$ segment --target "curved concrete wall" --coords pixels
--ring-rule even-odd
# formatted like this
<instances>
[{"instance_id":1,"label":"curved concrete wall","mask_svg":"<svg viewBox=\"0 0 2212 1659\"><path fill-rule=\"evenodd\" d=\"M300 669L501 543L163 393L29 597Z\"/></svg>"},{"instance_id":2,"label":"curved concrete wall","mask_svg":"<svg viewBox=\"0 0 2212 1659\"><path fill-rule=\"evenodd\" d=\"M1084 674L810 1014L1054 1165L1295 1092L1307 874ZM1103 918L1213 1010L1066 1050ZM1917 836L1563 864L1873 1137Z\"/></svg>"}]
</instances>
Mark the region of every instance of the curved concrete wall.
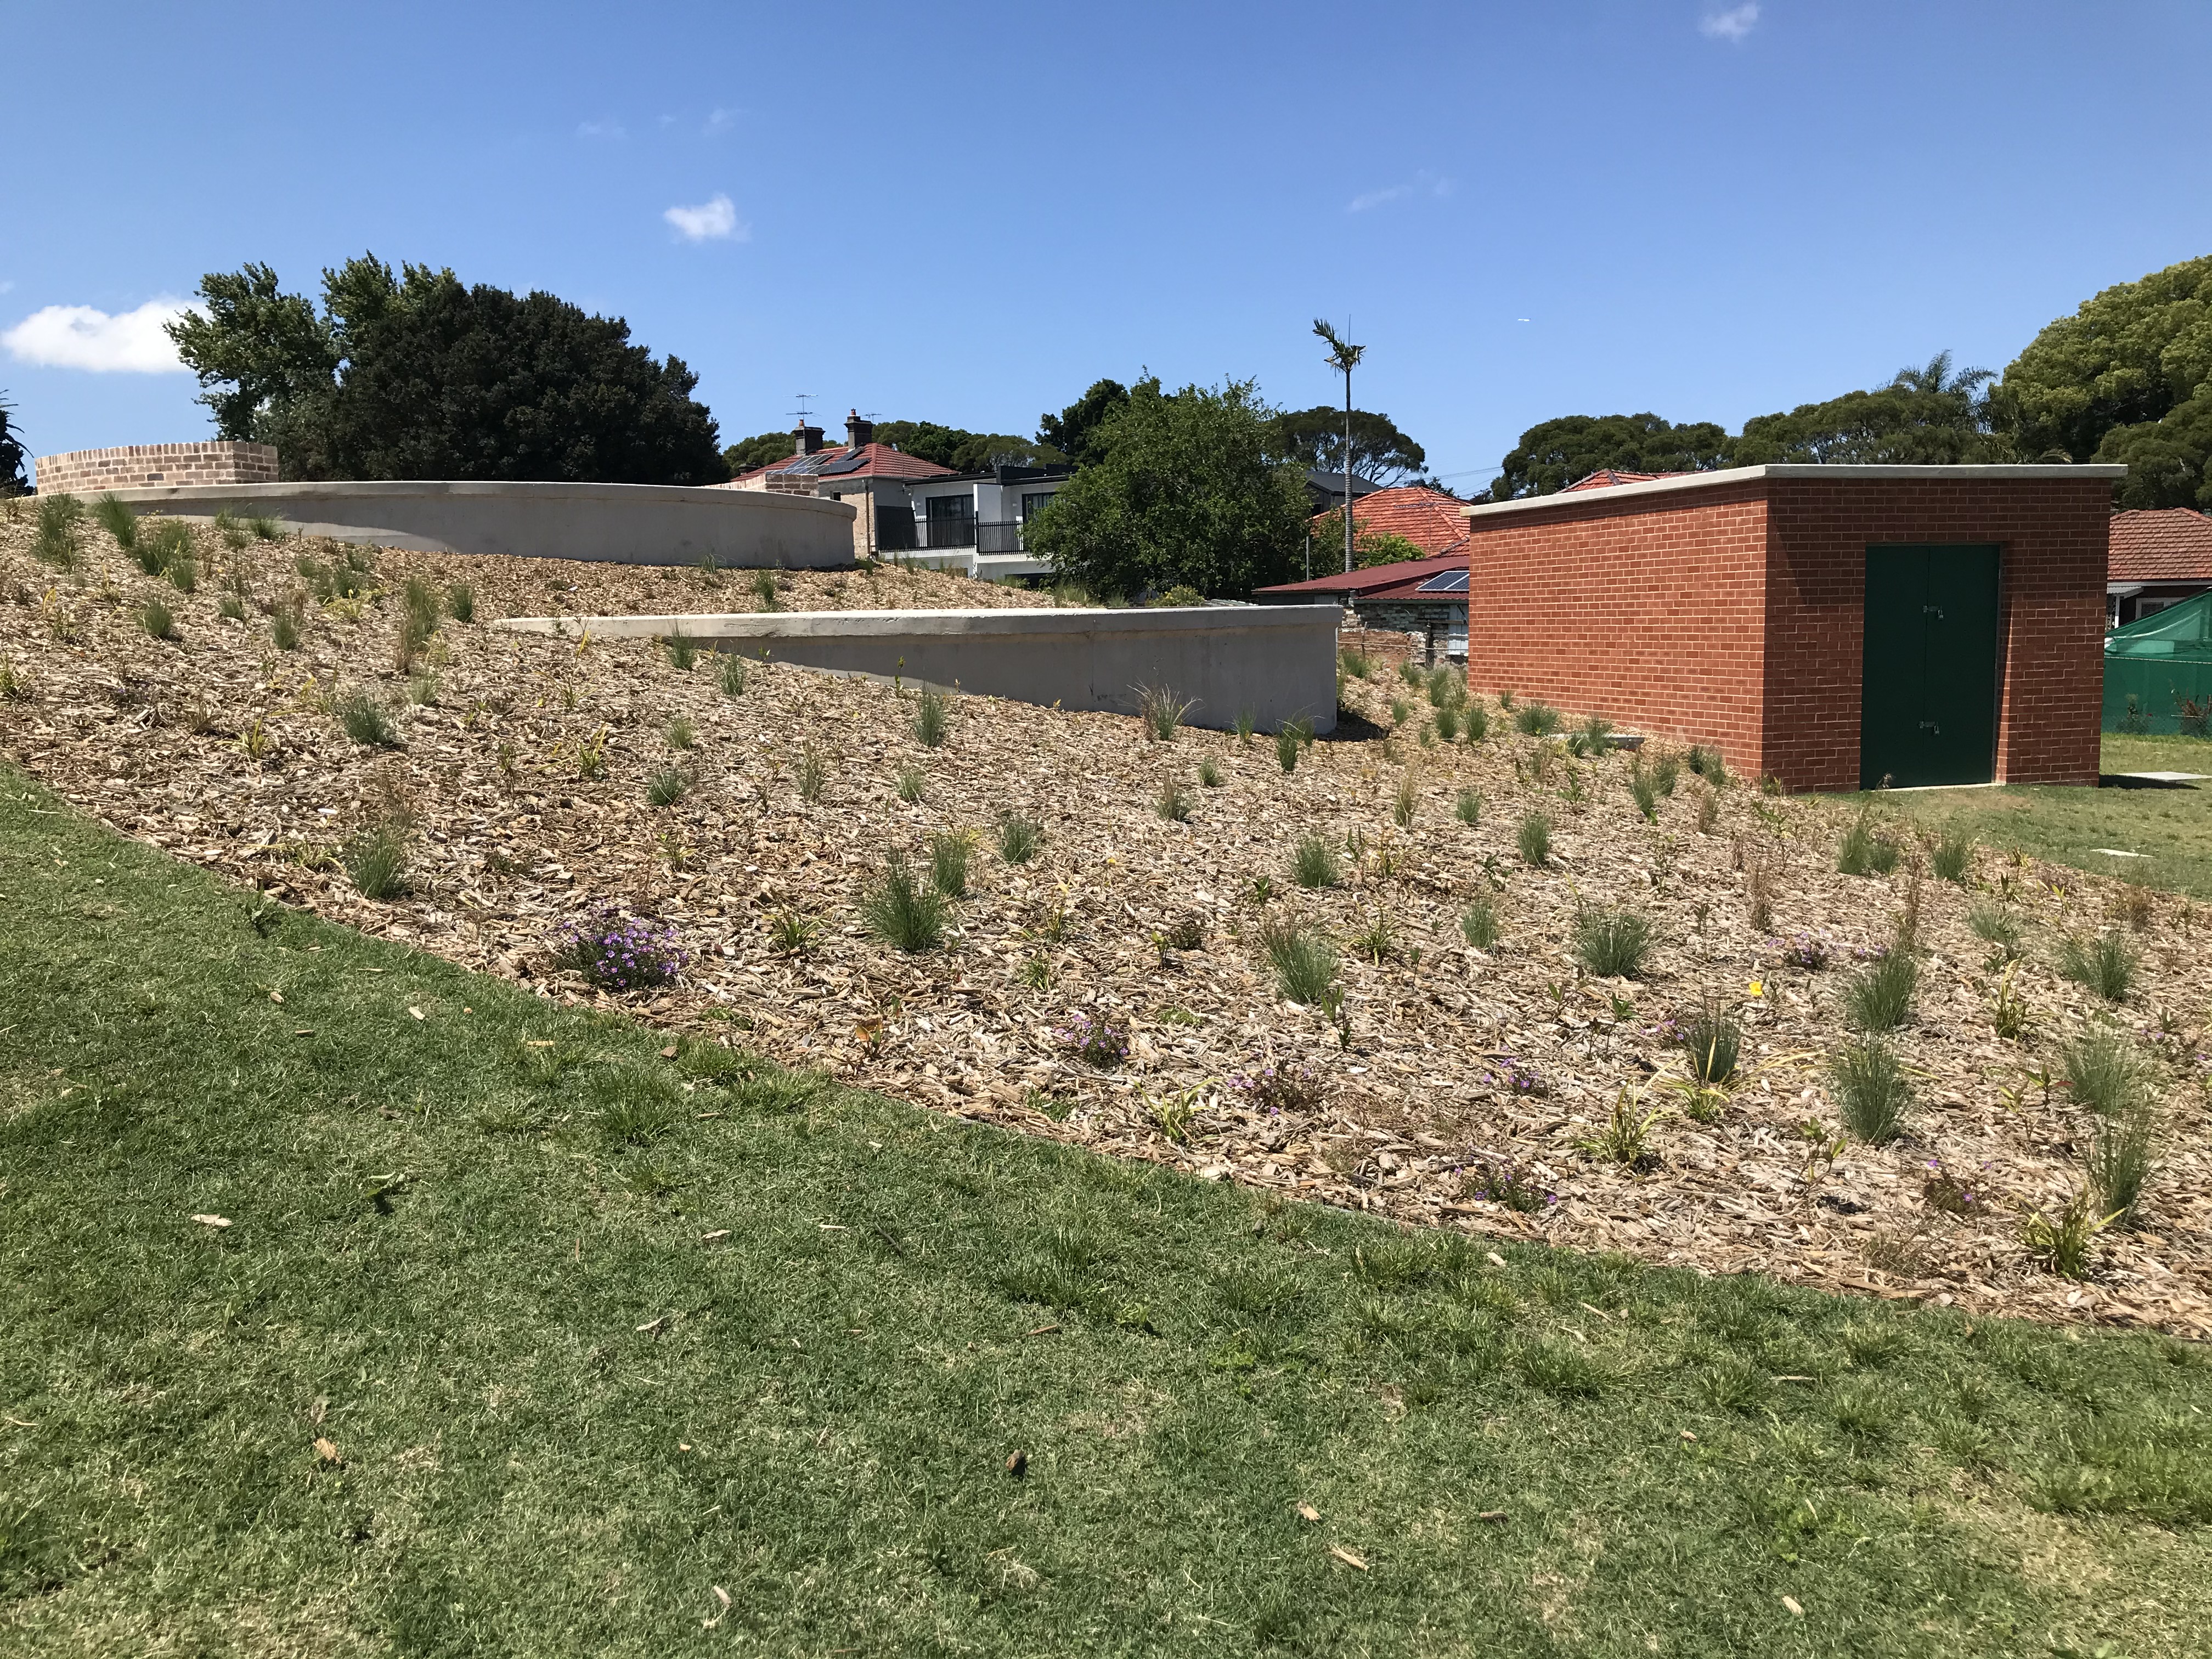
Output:
<instances>
[{"instance_id":1,"label":"curved concrete wall","mask_svg":"<svg viewBox=\"0 0 2212 1659\"><path fill-rule=\"evenodd\" d=\"M853 506L828 499L710 488L539 482L397 481L296 483L124 489L112 493L140 512L204 520L226 510L240 518L267 515L306 533L415 550L500 555L640 564L819 568L853 565Z\"/></svg>"},{"instance_id":2,"label":"curved concrete wall","mask_svg":"<svg viewBox=\"0 0 2212 1659\"><path fill-rule=\"evenodd\" d=\"M657 638L680 634L739 654L829 671L904 679L1066 708L1134 712L1139 686L1162 686L1195 703L1188 718L1191 724L1225 730L1248 711L1262 730L1304 716L1322 733L1335 725L1338 605L1324 605L1115 610L999 609L514 618L496 625L517 631L611 638Z\"/></svg>"}]
</instances>

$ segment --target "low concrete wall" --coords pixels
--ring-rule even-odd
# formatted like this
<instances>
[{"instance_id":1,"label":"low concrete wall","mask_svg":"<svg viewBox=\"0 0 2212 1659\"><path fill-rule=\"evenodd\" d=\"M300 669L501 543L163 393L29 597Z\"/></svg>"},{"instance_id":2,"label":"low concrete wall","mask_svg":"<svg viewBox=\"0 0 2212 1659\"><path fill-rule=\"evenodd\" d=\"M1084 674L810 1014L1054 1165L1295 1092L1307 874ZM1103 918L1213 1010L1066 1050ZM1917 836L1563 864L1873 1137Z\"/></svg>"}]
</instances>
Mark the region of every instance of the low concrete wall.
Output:
<instances>
[{"instance_id":1,"label":"low concrete wall","mask_svg":"<svg viewBox=\"0 0 2212 1659\"><path fill-rule=\"evenodd\" d=\"M853 566L853 507L827 499L719 489L600 483L447 481L297 483L124 489L113 492L139 512L203 520L227 510L240 518L267 515L306 533L414 550L544 557L635 564L820 568Z\"/></svg>"},{"instance_id":2,"label":"low concrete wall","mask_svg":"<svg viewBox=\"0 0 2212 1659\"><path fill-rule=\"evenodd\" d=\"M517 631L611 638L663 637L680 634L734 653L832 672L893 677L1042 705L1133 713L1141 686L1163 686L1195 704L1188 718L1194 725L1225 730L1247 711L1264 731L1300 716L1311 719L1317 733L1335 725L1337 605L1123 610L1003 609L514 618L496 625Z\"/></svg>"}]
</instances>

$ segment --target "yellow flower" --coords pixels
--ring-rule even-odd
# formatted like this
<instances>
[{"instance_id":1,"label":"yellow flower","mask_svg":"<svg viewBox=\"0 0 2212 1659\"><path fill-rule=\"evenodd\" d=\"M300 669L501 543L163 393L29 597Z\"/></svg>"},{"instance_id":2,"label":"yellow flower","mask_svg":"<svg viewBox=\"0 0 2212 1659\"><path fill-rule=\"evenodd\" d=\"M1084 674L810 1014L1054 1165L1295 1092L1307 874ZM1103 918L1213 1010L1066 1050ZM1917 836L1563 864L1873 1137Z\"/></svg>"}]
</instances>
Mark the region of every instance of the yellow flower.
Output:
<instances>
[{"instance_id":1,"label":"yellow flower","mask_svg":"<svg viewBox=\"0 0 2212 1659\"><path fill-rule=\"evenodd\" d=\"M1749 997L1755 999L1763 997L1764 992L1763 981L1753 979L1747 984L1747 994Z\"/></svg>"}]
</instances>

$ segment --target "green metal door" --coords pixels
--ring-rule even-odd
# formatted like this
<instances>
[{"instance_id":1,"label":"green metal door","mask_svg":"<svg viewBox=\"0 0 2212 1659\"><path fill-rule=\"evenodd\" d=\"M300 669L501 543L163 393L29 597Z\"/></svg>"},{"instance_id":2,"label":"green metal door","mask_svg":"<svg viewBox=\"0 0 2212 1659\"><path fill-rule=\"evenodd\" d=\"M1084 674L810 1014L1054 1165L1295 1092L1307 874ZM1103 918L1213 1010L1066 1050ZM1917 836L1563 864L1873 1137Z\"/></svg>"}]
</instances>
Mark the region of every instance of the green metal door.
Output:
<instances>
[{"instance_id":1,"label":"green metal door","mask_svg":"<svg viewBox=\"0 0 2212 1659\"><path fill-rule=\"evenodd\" d=\"M1998 678L2000 548L1993 545L1896 545L1869 547L1867 556L1862 726L1862 788L1989 782L1993 778Z\"/></svg>"}]
</instances>

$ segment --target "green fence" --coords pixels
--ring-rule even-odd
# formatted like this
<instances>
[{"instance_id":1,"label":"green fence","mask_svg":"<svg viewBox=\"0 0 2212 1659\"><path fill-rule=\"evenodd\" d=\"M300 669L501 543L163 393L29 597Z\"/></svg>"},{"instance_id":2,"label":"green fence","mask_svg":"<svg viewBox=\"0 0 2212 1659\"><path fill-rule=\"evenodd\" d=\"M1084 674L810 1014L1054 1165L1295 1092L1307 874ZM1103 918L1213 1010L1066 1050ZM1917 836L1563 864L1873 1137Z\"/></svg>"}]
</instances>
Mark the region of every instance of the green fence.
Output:
<instances>
[{"instance_id":1,"label":"green fence","mask_svg":"<svg viewBox=\"0 0 2212 1659\"><path fill-rule=\"evenodd\" d=\"M2212 735L2212 592L2153 613L2107 635L2101 727L2107 732Z\"/></svg>"}]
</instances>

